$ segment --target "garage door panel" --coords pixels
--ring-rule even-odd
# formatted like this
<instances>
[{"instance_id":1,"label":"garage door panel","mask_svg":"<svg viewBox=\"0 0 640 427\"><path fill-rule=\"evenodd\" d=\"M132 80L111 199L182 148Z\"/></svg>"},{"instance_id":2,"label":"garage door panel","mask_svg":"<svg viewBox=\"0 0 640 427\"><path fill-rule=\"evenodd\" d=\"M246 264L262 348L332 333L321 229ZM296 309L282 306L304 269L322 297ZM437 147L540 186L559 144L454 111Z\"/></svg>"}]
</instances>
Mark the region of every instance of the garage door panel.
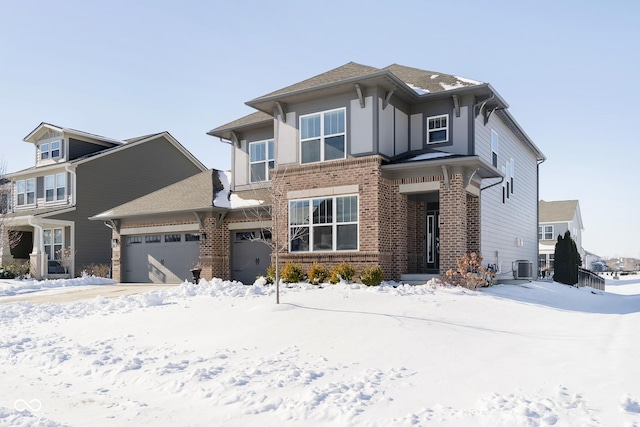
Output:
<instances>
[{"instance_id":1,"label":"garage door panel","mask_svg":"<svg viewBox=\"0 0 640 427\"><path fill-rule=\"evenodd\" d=\"M186 241L183 234L179 241L164 242L164 235L160 242L148 243L145 238L150 235L139 235L127 240L137 242L125 245L123 257L124 265L123 281L128 282L153 283L174 283L178 284L186 280L191 280L190 268L198 261L200 245L198 241Z\"/></svg>"},{"instance_id":2,"label":"garage door panel","mask_svg":"<svg viewBox=\"0 0 640 427\"><path fill-rule=\"evenodd\" d=\"M270 264L271 260L271 247L263 241L254 237L260 236L261 230L250 230L248 231L238 231L232 233L233 250L232 254L233 260L232 279L236 280L248 285L253 284L257 277L266 274L266 270Z\"/></svg>"}]
</instances>

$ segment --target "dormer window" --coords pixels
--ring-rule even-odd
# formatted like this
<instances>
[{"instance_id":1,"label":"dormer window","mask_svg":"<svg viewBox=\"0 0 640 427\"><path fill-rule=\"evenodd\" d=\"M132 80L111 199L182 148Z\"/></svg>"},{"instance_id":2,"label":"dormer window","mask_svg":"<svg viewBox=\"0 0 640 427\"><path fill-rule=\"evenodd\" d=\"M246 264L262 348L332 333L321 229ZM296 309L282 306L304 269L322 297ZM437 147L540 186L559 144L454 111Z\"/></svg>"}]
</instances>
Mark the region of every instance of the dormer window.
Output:
<instances>
[{"instance_id":1,"label":"dormer window","mask_svg":"<svg viewBox=\"0 0 640 427\"><path fill-rule=\"evenodd\" d=\"M345 158L346 150L346 128L345 123L346 109L343 108L314 114L306 115L300 117L301 152L301 164L332 160Z\"/></svg>"},{"instance_id":2,"label":"dormer window","mask_svg":"<svg viewBox=\"0 0 640 427\"><path fill-rule=\"evenodd\" d=\"M60 149L61 141L54 141L49 143L44 143L40 145L40 156L41 160L55 159L60 157Z\"/></svg>"},{"instance_id":3,"label":"dormer window","mask_svg":"<svg viewBox=\"0 0 640 427\"><path fill-rule=\"evenodd\" d=\"M271 172L274 167L274 141L272 140L253 142L249 144L250 164L250 170L251 182L256 182L269 181Z\"/></svg>"}]
</instances>

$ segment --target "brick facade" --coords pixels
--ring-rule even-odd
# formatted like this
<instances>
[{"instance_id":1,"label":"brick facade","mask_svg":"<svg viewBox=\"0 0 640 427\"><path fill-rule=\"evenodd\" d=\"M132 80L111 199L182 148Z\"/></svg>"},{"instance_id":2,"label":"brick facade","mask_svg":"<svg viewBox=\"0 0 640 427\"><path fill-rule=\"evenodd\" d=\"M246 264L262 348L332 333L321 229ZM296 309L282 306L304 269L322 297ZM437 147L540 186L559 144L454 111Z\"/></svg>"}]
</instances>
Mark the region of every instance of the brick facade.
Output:
<instances>
[{"instance_id":1,"label":"brick facade","mask_svg":"<svg viewBox=\"0 0 640 427\"><path fill-rule=\"evenodd\" d=\"M254 228L257 221L273 221L274 227L272 233L282 242L279 254L280 266L288 261L298 263L306 271L316 261L329 269L341 262L350 262L359 274L366 266L381 266L386 280L399 280L402 274L425 272L425 225L426 203L418 197L412 198L400 192L400 185L430 182L439 182L440 272L456 267L456 260L465 253L480 250L480 199L465 191L462 174L452 174L448 189L442 176L425 176L400 179L387 179L382 176L382 158L376 155L328 162L281 167L272 174L272 194L281 194L274 197L271 209L272 217L265 217L266 209L229 212L224 218L211 217L204 219L204 228L199 231L206 234L206 239L201 240L199 262L202 268L201 278L209 279L216 277L227 279L232 278L231 237L234 229ZM288 204L287 193L308 194L312 197L331 196L334 189L352 185L359 198L358 214L359 218L358 251L288 253ZM125 243L115 229L112 236L118 242L113 249L112 275L115 280L120 280L123 267L122 250ZM143 222L127 225L122 228L142 228L195 223L186 220L167 222ZM271 261L275 263L275 252Z\"/></svg>"}]
</instances>

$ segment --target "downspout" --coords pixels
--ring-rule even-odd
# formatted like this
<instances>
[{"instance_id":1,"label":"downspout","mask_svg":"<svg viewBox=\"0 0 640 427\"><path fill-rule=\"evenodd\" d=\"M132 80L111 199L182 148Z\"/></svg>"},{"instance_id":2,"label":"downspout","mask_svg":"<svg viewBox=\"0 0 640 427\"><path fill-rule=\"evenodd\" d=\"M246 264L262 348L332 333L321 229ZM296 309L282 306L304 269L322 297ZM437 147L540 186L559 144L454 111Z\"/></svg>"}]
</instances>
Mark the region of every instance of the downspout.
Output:
<instances>
[{"instance_id":1,"label":"downspout","mask_svg":"<svg viewBox=\"0 0 640 427\"><path fill-rule=\"evenodd\" d=\"M75 167L71 168L71 165L65 164L65 169L68 173L72 175L71 183L67 183L67 188L70 184L72 189L72 201L71 205L74 206L76 205L77 185L77 175L75 171ZM72 263L70 271L71 277L75 277L75 250L72 251L73 256ZM73 242L73 247L75 247L75 221L71 228L71 239Z\"/></svg>"},{"instance_id":2,"label":"downspout","mask_svg":"<svg viewBox=\"0 0 640 427\"><path fill-rule=\"evenodd\" d=\"M537 162L536 169L536 177L537 183L536 187L537 193L537 198L538 202L536 205L536 213L537 225L539 226L540 222L539 215L539 208L540 204L539 203L540 199L539 176L539 166L547 159L542 159ZM537 276L538 272L539 269L540 268L536 269L536 276L539 280L538 274ZM538 246L537 253L539 258L539 244ZM545 256L545 263L546 261L546 254ZM537 238L537 232L536 234L536 240Z\"/></svg>"},{"instance_id":3,"label":"downspout","mask_svg":"<svg viewBox=\"0 0 640 427\"><path fill-rule=\"evenodd\" d=\"M33 223L33 218L29 215L28 220L29 225L36 229L38 234L38 245L33 247L36 255L40 255L40 263L39 268L40 272L39 277L44 279L44 268L42 254L44 253L43 242L43 229L41 225Z\"/></svg>"},{"instance_id":4,"label":"downspout","mask_svg":"<svg viewBox=\"0 0 640 427\"><path fill-rule=\"evenodd\" d=\"M67 164L65 166L65 170L73 176L73 179L71 180L72 188L72 205L75 206L76 204L76 186L77 188L76 182L77 184L76 176L75 167L72 169L70 169L71 165Z\"/></svg>"}]
</instances>

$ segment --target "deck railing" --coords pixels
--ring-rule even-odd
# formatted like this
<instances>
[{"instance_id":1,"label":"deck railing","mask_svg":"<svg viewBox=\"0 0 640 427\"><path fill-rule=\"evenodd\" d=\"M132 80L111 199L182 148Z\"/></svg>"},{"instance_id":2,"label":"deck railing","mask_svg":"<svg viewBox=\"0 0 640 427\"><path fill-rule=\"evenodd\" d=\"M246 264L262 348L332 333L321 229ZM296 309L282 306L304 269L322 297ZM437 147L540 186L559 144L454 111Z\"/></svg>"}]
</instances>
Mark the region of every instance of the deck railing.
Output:
<instances>
[{"instance_id":1,"label":"deck railing","mask_svg":"<svg viewBox=\"0 0 640 427\"><path fill-rule=\"evenodd\" d=\"M582 287L587 286L600 290L605 291L605 280L604 278L589 270L579 267L578 268L578 287Z\"/></svg>"}]
</instances>

